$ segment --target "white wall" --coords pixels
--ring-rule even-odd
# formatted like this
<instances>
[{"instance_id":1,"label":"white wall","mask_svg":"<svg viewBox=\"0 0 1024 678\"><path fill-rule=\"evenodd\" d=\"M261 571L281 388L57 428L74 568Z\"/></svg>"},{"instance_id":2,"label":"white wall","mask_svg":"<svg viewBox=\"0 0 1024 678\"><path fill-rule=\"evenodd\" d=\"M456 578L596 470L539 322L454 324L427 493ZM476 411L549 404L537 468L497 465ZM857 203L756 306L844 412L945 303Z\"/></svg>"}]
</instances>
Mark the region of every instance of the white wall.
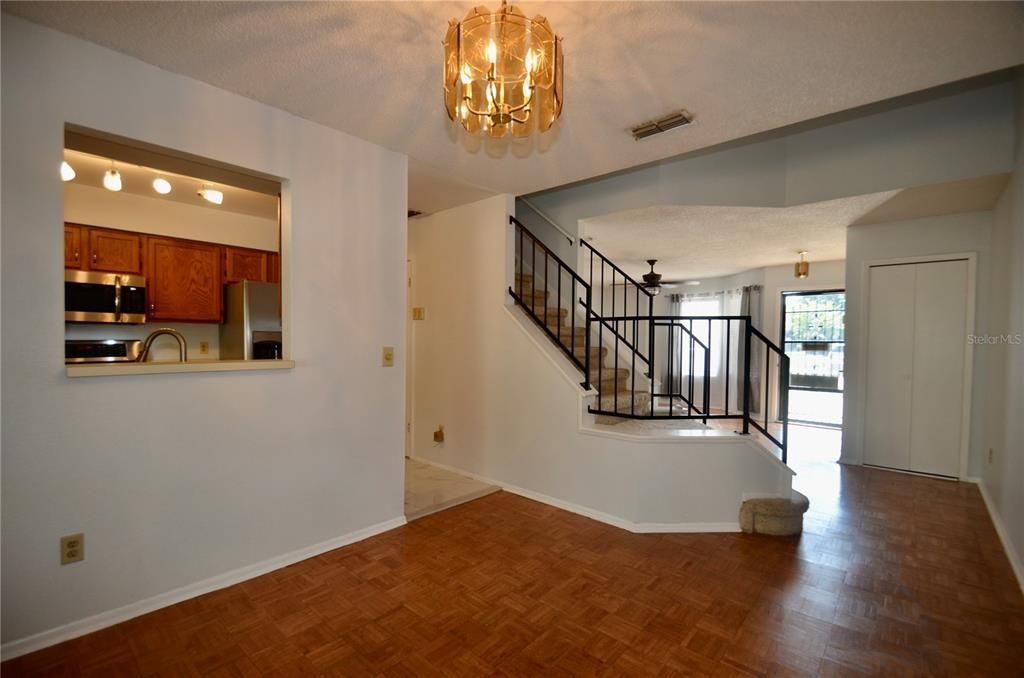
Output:
<instances>
[{"instance_id":1,"label":"white wall","mask_svg":"<svg viewBox=\"0 0 1024 678\"><path fill-rule=\"evenodd\" d=\"M976 253L975 333L986 333L990 326L990 234L992 223L992 212L980 212L848 228L846 276L847 299L846 332L844 422L842 462L858 464L863 462L863 413L865 350L867 340L864 323L867 290L865 266L869 262L896 258L963 253ZM970 446L969 451L969 475L976 475L987 447L985 430L986 404L986 385L989 355L982 351L974 351Z\"/></svg>"},{"instance_id":2,"label":"white wall","mask_svg":"<svg viewBox=\"0 0 1024 678\"><path fill-rule=\"evenodd\" d=\"M9 642L365 528L401 521L403 509L402 425L406 209L406 161L403 156L257 103L5 14L2 20L2 327L2 542L2 638ZM284 178L284 294L293 370L67 379L63 367L62 251L63 185L58 176L66 121ZM61 567L57 558L60 535L85 532L86 561ZM381 345L398 349L394 369L380 368Z\"/></svg>"},{"instance_id":3,"label":"white wall","mask_svg":"<svg viewBox=\"0 0 1024 678\"><path fill-rule=\"evenodd\" d=\"M64 186L64 220L74 223L244 247L269 251L278 251L278 224L276 220L261 218L228 210L202 207L165 199L155 198L124 192L116 192L68 182Z\"/></svg>"},{"instance_id":4,"label":"white wall","mask_svg":"<svg viewBox=\"0 0 1024 678\"><path fill-rule=\"evenodd\" d=\"M995 344L978 344L975 352L989 357L989 372L986 389L988 400L988 417L980 422L989 432L988 446L992 448L992 462L985 458L975 471L979 476L1021 584L1024 589L1024 416L1024 327L1024 71L1019 71L1017 83L1017 130L1015 171L994 213L992 236L991 317L990 333L995 337L1009 337L1008 343L999 338Z\"/></svg>"},{"instance_id":5,"label":"white wall","mask_svg":"<svg viewBox=\"0 0 1024 678\"><path fill-rule=\"evenodd\" d=\"M506 306L510 272L506 249L512 238L507 216L514 205L511 196L501 196L412 220L409 231L409 255L414 264L413 305L425 307L426 320L413 322L413 454L583 509L619 525L685 524L717 529L735 525L743 493L771 495L789 491L789 471L755 444L735 436L720 438L716 442L630 441L581 432L581 375L518 309ZM435 444L431 434L439 424L445 427L445 443Z\"/></svg>"},{"instance_id":6,"label":"white wall","mask_svg":"<svg viewBox=\"0 0 1024 678\"><path fill-rule=\"evenodd\" d=\"M557 256L571 268L575 269L579 246L575 239L570 243L569 239L533 208L521 200L517 200L515 216L525 227L531 233L553 252Z\"/></svg>"}]
</instances>

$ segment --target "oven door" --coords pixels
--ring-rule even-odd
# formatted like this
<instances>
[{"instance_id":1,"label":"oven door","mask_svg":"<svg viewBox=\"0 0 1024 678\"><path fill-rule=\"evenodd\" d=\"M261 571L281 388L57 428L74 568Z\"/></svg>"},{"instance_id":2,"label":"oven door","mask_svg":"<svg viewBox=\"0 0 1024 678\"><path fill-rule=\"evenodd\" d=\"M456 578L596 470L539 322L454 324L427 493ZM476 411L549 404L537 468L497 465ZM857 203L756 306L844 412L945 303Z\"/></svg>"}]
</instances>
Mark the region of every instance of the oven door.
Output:
<instances>
[{"instance_id":1,"label":"oven door","mask_svg":"<svg viewBox=\"0 0 1024 678\"><path fill-rule=\"evenodd\" d=\"M103 273L72 270L65 270L65 322L76 322L139 324L146 322L146 282L144 277L135 275Z\"/></svg>"}]
</instances>

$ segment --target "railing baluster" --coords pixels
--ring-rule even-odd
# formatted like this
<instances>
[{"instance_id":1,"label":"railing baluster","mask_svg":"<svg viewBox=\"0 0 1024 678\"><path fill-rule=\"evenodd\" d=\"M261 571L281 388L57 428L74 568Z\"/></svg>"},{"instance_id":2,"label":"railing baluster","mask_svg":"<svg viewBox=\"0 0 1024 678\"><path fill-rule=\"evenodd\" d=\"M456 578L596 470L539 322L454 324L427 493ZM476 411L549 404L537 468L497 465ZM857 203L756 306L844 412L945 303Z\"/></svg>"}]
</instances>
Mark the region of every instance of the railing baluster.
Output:
<instances>
[{"instance_id":1,"label":"railing baluster","mask_svg":"<svg viewBox=\"0 0 1024 678\"><path fill-rule=\"evenodd\" d=\"M711 356L710 351L710 340L708 346L704 351L705 356L704 373L704 380L705 384L703 406L703 424L706 426L709 412L711 380L710 375Z\"/></svg>"},{"instance_id":2,"label":"railing baluster","mask_svg":"<svg viewBox=\"0 0 1024 678\"><path fill-rule=\"evenodd\" d=\"M724 413L727 418L729 415L729 403L731 374L730 365L731 343L731 319L725 321L726 332L725 351L725 367L724 372L725 390L724 388L725 396Z\"/></svg>"},{"instance_id":3,"label":"railing baluster","mask_svg":"<svg viewBox=\"0 0 1024 678\"><path fill-rule=\"evenodd\" d=\"M536 316L536 306L535 302L536 296L536 283L538 279L536 273L536 238L531 237L532 250L531 251L531 272L533 285L531 285L531 298L530 305L532 313Z\"/></svg>"},{"instance_id":4,"label":"railing baluster","mask_svg":"<svg viewBox=\"0 0 1024 678\"><path fill-rule=\"evenodd\" d=\"M669 416L673 416L673 409L675 396L674 393L674 385L675 377L673 361L675 349L674 345L674 321L667 324L668 330L668 378Z\"/></svg>"},{"instance_id":5,"label":"railing baluster","mask_svg":"<svg viewBox=\"0 0 1024 678\"><path fill-rule=\"evenodd\" d=\"M744 340L743 397L743 425L742 430L743 434L749 434L750 416L750 356L752 329L750 316L745 316L744 323L745 327Z\"/></svg>"},{"instance_id":6,"label":"railing baluster","mask_svg":"<svg viewBox=\"0 0 1024 678\"><path fill-rule=\"evenodd\" d=\"M690 318L689 325L690 348L688 357L689 361L689 382L687 395L688 407L688 415L692 413L692 408L694 388L694 345L693 324L693 320Z\"/></svg>"},{"instance_id":7,"label":"railing baluster","mask_svg":"<svg viewBox=\"0 0 1024 678\"><path fill-rule=\"evenodd\" d=\"M781 459L784 464L787 464L788 442L788 422L789 418L788 409L788 388L783 386L784 392L784 403L780 404L780 414L782 418ZM788 386L789 382L790 371L789 357L783 353L780 357L783 373L780 377L780 383Z\"/></svg>"},{"instance_id":8,"label":"railing baluster","mask_svg":"<svg viewBox=\"0 0 1024 678\"><path fill-rule=\"evenodd\" d=\"M558 313L560 314L562 306L561 284L562 280L562 273L559 267L557 275L557 294L556 296ZM562 322L559 322L557 333L558 341L561 345L561 340ZM567 310L570 311L574 311L574 305L570 303ZM560 316L558 320L562 320Z\"/></svg>"},{"instance_id":9,"label":"railing baluster","mask_svg":"<svg viewBox=\"0 0 1024 678\"><path fill-rule=\"evenodd\" d=\"M630 399L631 415L635 415L635 395L636 391L635 387L636 375L636 351L631 351L631 365L630 376L631 380ZM634 319L633 326L633 343L635 347L637 344L637 321Z\"/></svg>"},{"instance_id":10,"label":"railing baluster","mask_svg":"<svg viewBox=\"0 0 1024 678\"><path fill-rule=\"evenodd\" d=\"M590 319L592 299L592 288L588 285L585 292L586 296L586 308L585 310L587 321L585 325L586 331L584 342L585 353L584 384L584 389L589 389L591 382L590 376L591 364L591 354ZM598 354L598 359L600 364L600 348ZM575 343L575 333L572 341Z\"/></svg>"}]
</instances>

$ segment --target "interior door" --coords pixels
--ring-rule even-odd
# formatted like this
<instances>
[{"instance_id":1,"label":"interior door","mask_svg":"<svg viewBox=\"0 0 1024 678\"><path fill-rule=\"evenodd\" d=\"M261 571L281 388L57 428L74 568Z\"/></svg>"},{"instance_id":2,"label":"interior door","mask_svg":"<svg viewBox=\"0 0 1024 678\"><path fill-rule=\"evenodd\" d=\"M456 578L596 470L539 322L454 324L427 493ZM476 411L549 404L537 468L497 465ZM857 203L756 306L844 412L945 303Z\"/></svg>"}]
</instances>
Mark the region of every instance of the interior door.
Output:
<instances>
[{"instance_id":1,"label":"interior door","mask_svg":"<svg viewBox=\"0 0 1024 678\"><path fill-rule=\"evenodd\" d=\"M864 459L867 464L903 469L910 469L911 403L913 384L914 315L916 272L914 265L873 266L869 270L867 369L864 445Z\"/></svg>"},{"instance_id":2,"label":"interior door","mask_svg":"<svg viewBox=\"0 0 1024 678\"><path fill-rule=\"evenodd\" d=\"M960 470L962 419L967 323L968 262L964 260L920 263L912 267L916 270L914 329L913 383L911 421L910 469L921 472L956 477Z\"/></svg>"}]
</instances>

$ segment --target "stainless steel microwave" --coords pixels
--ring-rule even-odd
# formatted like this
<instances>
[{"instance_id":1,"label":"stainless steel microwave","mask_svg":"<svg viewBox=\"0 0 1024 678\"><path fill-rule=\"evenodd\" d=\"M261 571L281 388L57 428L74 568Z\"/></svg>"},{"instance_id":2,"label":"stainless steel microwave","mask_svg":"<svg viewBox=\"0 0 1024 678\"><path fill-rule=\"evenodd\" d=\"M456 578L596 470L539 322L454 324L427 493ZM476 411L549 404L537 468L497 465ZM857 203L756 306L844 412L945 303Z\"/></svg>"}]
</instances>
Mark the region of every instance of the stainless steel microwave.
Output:
<instances>
[{"instance_id":1,"label":"stainless steel microwave","mask_svg":"<svg viewBox=\"0 0 1024 678\"><path fill-rule=\"evenodd\" d=\"M65 321L74 322L140 324L146 322L146 281L144 276L73 270L65 270Z\"/></svg>"}]
</instances>

